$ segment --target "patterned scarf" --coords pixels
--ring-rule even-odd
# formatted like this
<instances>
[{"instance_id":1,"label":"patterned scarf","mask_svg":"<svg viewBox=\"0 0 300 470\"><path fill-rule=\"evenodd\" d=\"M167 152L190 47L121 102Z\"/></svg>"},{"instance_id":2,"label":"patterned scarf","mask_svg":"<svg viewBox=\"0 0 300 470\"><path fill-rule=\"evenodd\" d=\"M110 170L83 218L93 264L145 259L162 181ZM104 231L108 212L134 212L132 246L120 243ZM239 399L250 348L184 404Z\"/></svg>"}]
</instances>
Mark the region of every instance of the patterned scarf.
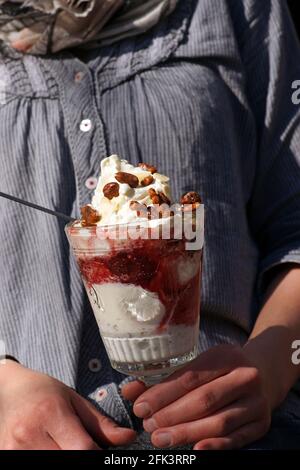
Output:
<instances>
[{"instance_id":1,"label":"patterned scarf","mask_svg":"<svg viewBox=\"0 0 300 470\"><path fill-rule=\"evenodd\" d=\"M101 45L111 44L121 39L143 33L150 29L164 17L170 14L175 8L179 0L12 0L8 1L0 0L0 39L12 47L24 53L40 55L55 53L67 48L78 47L95 47Z\"/></svg>"}]
</instances>

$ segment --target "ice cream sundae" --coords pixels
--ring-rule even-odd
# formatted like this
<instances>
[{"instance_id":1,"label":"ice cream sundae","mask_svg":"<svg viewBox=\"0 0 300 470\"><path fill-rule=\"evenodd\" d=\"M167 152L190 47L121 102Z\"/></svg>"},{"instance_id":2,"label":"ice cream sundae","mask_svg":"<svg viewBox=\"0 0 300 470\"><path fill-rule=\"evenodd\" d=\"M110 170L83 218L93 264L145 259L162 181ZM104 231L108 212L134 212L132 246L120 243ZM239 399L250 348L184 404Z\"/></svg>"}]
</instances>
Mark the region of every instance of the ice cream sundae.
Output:
<instances>
[{"instance_id":1,"label":"ice cream sundae","mask_svg":"<svg viewBox=\"0 0 300 470\"><path fill-rule=\"evenodd\" d=\"M172 203L169 178L159 173L155 167L144 163L134 166L114 155L102 161L100 178L91 203L81 209L81 219L67 226L66 231L77 260L82 277L100 330L101 336L113 367L123 373L157 380L196 357L198 348L202 249L203 242L195 249L187 249L185 237L174 237L175 222L185 214L189 214L195 229L203 233L203 208L199 194L192 192L184 194L176 208ZM162 228L169 226L169 237L164 237ZM196 228L194 215L198 210L199 215Z\"/></svg>"}]
</instances>

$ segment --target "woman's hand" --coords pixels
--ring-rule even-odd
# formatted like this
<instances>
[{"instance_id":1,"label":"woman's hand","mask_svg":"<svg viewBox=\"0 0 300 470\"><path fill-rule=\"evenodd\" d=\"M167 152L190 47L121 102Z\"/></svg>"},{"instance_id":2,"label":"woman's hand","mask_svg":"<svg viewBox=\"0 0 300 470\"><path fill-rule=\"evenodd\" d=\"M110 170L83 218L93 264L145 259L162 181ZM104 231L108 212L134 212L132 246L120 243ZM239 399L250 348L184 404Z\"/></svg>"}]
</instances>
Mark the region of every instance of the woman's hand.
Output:
<instances>
[{"instance_id":1,"label":"woman's hand","mask_svg":"<svg viewBox=\"0 0 300 470\"><path fill-rule=\"evenodd\" d=\"M125 385L122 392L127 399L136 400L134 404L134 413L139 417L144 419L144 429L151 434L152 444L158 447L169 447L192 444L195 450L215 450L240 448L260 438L266 434L270 426L271 416L271 401L263 372L252 362L246 349L229 345L223 345L214 348L202 354L195 360L174 374L162 383L154 386L147 390L141 382L135 382Z\"/></svg>"},{"instance_id":2,"label":"woman's hand","mask_svg":"<svg viewBox=\"0 0 300 470\"><path fill-rule=\"evenodd\" d=\"M123 393L126 398L135 400L134 411L137 416L143 418L145 430L152 434L152 441L155 446L166 447L188 444L194 444L194 449L231 449L240 448L261 438L269 429L272 411L282 403L291 388L300 379L300 366L292 362L292 343L300 337L300 295L299 290L300 266L288 265L279 268L274 274L267 291L264 304L246 345L242 348L236 346L222 345L203 353L194 361L178 371L162 383L148 390L139 382L134 382L123 388Z\"/></svg>"},{"instance_id":3,"label":"woman's hand","mask_svg":"<svg viewBox=\"0 0 300 470\"><path fill-rule=\"evenodd\" d=\"M130 443L135 437L135 432L129 429L121 428L112 421L98 412L93 405L62 383L46 375L32 371L12 361L6 361L6 364L0 364L0 450L100 450L101 445L121 445Z\"/></svg>"}]
</instances>

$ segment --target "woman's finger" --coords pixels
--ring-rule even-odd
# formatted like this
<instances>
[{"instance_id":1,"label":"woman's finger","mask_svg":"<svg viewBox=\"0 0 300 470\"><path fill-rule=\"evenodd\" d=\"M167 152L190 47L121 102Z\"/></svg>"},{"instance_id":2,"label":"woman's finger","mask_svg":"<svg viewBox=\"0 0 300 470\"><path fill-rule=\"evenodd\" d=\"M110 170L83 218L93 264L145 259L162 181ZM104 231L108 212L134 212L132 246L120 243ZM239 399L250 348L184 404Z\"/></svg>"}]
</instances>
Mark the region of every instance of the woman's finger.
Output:
<instances>
[{"instance_id":1,"label":"woman's finger","mask_svg":"<svg viewBox=\"0 0 300 470\"><path fill-rule=\"evenodd\" d=\"M121 427L109 418L103 415L88 401L74 392L72 395L72 404L82 423L92 437L103 445L123 445L128 444L134 440L136 436L136 432L132 429Z\"/></svg>"},{"instance_id":2,"label":"woman's finger","mask_svg":"<svg viewBox=\"0 0 300 470\"><path fill-rule=\"evenodd\" d=\"M259 419L262 413L262 405L251 400L246 399L229 406L211 416L198 420L181 424L166 428L161 428L154 432L151 437L152 443L157 447L171 447L195 443L205 439L225 437L235 432L236 430L249 423Z\"/></svg>"},{"instance_id":3,"label":"woman's finger","mask_svg":"<svg viewBox=\"0 0 300 470\"><path fill-rule=\"evenodd\" d=\"M133 402L134 401L143 393L147 390L147 388L145 384L139 381L134 381L126 384L122 387L121 392L124 398L128 400Z\"/></svg>"},{"instance_id":4,"label":"woman's finger","mask_svg":"<svg viewBox=\"0 0 300 470\"><path fill-rule=\"evenodd\" d=\"M48 431L51 437L62 450L100 450L100 448L91 437L83 426L78 416L74 414L70 413L64 417L63 422L58 421L54 427L50 425Z\"/></svg>"},{"instance_id":5,"label":"woman's finger","mask_svg":"<svg viewBox=\"0 0 300 470\"><path fill-rule=\"evenodd\" d=\"M269 427L266 422L256 421L243 426L237 430L225 437L208 439L203 440L199 442L194 446L193 450L227 450L240 449L248 444L256 441L264 436L268 431Z\"/></svg>"},{"instance_id":6,"label":"woman's finger","mask_svg":"<svg viewBox=\"0 0 300 470\"><path fill-rule=\"evenodd\" d=\"M60 397L55 400L47 401L43 404L43 411L44 421L43 426L45 431L62 450L100 450L100 449L87 430L73 407L69 397Z\"/></svg>"},{"instance_id":7,"label":"woman's finger","mask_svg":"<svg viewBox=\"0 0 300 470\"><path fill-rule=\"evenodd\" d=\"M144 429L148 432L152 433L157 428L173 426L181 423L188 422L211 415L217 411L247 395L250 391L250 384L249 371L246 369L236 369L230 373L217 379L194 390L153 414L149 419L144 420Z\"/></svg>"},{"instance_id":8,"label":"woman's finger","mask_svg":"<svg viewBox=\"0 0 300 470\"><path fill-rule=\"evenodd\" d=\"M187 366L173 374L163 382L150 388L139 396L134 406L134 413L141 418L147 418L157 411L163 408L189 392L230 372L240 366L245 366L245 360L238 349L230 345L222 345L203 353L195 360Z\"/></svg>"}]
</instances>

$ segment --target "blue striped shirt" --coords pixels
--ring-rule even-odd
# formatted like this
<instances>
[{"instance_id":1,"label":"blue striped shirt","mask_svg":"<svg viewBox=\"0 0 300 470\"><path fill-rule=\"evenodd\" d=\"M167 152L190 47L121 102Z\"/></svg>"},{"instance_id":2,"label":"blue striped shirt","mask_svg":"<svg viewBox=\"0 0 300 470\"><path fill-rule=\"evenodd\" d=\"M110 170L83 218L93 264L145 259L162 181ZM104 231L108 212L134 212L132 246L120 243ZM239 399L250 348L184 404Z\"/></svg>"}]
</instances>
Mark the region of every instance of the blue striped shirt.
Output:
<instances>
[{"instance_id":1,"label":"blue striped shirt","mask_svg":"<svg viewBox=\"0 0 300 470\"><path fill-rule=\"evenodd\" d=\"M91 200L90 177L98 177L101 159L114 152L136 164L142 161L150 162L172 177L175 198L191 188L201 193L206 207L206 232L200 341L202 350L223 342L242 344L247 340L259 311L267 273L280 264L300 261L300 108L292 103L292 82L300 78L299 47L284 0L182 0L174 13L146 34L121 41L115 45L79 53L67 51L54 56L38 57L26 56L0 45L0 190L77 217L80 207ZM65 237L63 223L46 215L1 199L0 204L0 339L5 342L7 353L15 355L26 366L52 375L72 386L120 423L140 427L140 423L134 419L130 405L121 398L118 387L125 377L111 369L74 260ZM280 409L300 416L300 395L295 387ZM91 128L83 133L80 124L85 119L91 120ZM141 434L139 448L149 445L147 436Z\"/></svg>"}]
</instances>

